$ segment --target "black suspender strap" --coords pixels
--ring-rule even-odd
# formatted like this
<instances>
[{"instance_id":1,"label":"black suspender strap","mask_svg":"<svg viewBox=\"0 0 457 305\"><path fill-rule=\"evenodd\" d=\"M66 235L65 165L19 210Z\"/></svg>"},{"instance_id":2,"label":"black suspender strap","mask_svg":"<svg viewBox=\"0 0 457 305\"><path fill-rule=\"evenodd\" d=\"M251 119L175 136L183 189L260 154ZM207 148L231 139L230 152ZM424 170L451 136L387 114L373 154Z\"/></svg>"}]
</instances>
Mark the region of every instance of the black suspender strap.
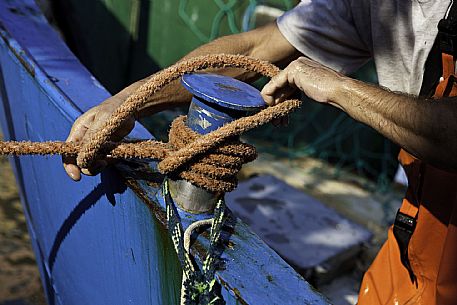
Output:
<instances>
[{"instance_id":1,"label":"black suspender strap","mask_svg":"<svg viewBox=\"0 0 457 305\"><path fill-rule=\"evenodd\" d=\"M417 287L417 279L414 273L409 260L408 253L408 246L413 233L416 226L416 220L415 218L403 213L398 210L394 224L393 229L393 233L397 241L399 247L400 253L400 258L403 265L407 269L412 283L415 283Z\"/></svg>"},{"instance_id":2,"label":"black suspender strap","mask_svg":"<svg viewBox=\"0 0 457 305\"><path fill-rule=\"evenodd\" d=\"M457 56L457 6L454 2L454 0L452 0L445 17L439 21L438 28L439 32L438 33L438 37L440 44L441 51L455 57Z\"/></svg>"}]
</instances>

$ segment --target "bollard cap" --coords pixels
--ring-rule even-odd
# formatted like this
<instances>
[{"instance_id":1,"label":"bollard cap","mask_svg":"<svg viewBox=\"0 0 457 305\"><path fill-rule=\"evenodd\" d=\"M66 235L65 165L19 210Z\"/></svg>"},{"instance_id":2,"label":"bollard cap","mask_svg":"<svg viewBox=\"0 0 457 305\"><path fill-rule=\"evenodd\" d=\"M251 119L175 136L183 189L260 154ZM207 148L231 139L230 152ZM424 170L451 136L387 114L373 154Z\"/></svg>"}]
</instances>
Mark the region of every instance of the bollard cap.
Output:
<instances>
[{"instance_id":1,"label":"bollard cap","mask_svg":"<svg viewBox=\"0 0 457 305\"><path fill-rule=\"evenodd\" d=\"M194 73L190 74L186 74L183 76L181 81L184 87L195 96L212 104L231 109L245 111L255 111L266 107L266 104L260 94L259 90L248 84L230 77L215 74L205 73Z\"/></svg>"}]
</instances>

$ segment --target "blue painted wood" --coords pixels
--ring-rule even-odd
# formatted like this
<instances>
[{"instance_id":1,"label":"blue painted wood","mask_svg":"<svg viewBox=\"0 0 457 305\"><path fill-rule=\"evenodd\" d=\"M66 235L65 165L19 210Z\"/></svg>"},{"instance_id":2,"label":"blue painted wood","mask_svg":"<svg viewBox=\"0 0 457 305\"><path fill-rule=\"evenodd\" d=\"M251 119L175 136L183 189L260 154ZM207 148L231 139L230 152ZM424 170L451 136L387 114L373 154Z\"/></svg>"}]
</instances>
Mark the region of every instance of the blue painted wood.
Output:
<instances>
[{"instance_id":1,"label":"blue painted wood","mask_svg":"<svg viewBox=\"0 0 457 305\"><path fill-rule=\"evenodd\" d=\"M146 205L140 204L136 195L118 182L115 172L108 172L99 177L91 178L85 177L81 183L73 183L65 176L59 157L26 157L15 160L15 168L20 180L21 191L29 227L47 295L49 304L176 304L180 282L180 271L177 263L164 264L173 254L170 248L165 254L167 239L162 227L155 221ZM2 24L0 50L1 73L3 77L2 108L2 128L7 139L43 141L44 140L64 140L73 121L81 112L98 103L109 95L78 62L38 13L27 14L36 9L32 1L9 1L0 3L0 19ZM146 130L137 129L137 136L148 137Z\"/></svg>"},{"instance_id":2,"label":"blue painted wood","mask_svg":"<svg viewBox=\"0 0 457 305\"><path fill-rule=\"evenodd\" d=\"M151 180L156 176L145 164L123 163L118 166L119 170L107 170L97 177L84 177L80 183L73 183L64 172L59 157L29 157L11 158L21 193L29 230L49 303L70 305L83 304L178 304L181 270L163 224L164 214L163 205L154 198L159 186ZM103 88L74 57L42 16L32 0L2 0L0 4L0 118L5 139L42 141L65 139L75 118L82 112L109 96ZM231 237L232 244L223 255L228 268L217 273L217 277L224 287L222 292L228 304L326 304L324 298L313 291L309 285L240 221L236 220L235 230ZM208 243L203 236L196 243L202 246L194 250L198 258ZM138 125L134 132L135 137L146 138L151 136Z\"/></svg>"}]
</instances>

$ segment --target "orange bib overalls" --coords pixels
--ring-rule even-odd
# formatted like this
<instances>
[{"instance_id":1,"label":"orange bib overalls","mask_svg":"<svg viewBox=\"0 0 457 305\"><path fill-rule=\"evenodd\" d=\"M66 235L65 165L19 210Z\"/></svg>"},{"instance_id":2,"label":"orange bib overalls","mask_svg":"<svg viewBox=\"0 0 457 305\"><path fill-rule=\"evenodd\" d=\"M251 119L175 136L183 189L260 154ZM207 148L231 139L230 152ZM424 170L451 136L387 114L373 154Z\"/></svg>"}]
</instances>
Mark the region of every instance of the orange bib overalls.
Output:
<instances>
[{"instance_id":1,"label":"orange bib overalls","mask_svg":"<svg viewBox=\"0 0 457 305\"><path fill-rule=\"evenodd\" d=\"M399 160L408 177L408 188L394 225L389 229L388 238L369 269L364 275L359 294L359 305L382 305L386 304L399 305L413 304L436 305L457 305L457 174L438 169L415 158L402 150L399 155ZM457 95L457 90L454 59L455 52L446 52L442 47L442 79L435 91L434 98Z\"/></svg>"}]
</instances>

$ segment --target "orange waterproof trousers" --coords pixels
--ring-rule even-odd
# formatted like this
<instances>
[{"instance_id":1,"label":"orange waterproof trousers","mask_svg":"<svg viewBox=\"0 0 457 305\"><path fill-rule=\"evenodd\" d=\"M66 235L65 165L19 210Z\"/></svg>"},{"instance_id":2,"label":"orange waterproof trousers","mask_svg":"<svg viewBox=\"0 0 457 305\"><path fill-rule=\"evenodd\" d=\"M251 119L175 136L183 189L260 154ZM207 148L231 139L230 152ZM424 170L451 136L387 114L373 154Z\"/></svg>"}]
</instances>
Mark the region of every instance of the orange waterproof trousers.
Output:
<instances>
[{"instance_id":1,"label":"orange waterproof trousers","mask_svg":"<svg viewBox=\"0 0 457 305\"><path fill-rule=\"evenodd\" d=\"M397 305L415 304L434 305L457 305L457 174L441 170L424 163L405 152L401 150L399 160L408 177L408 188L400 209L400 212L416 218L416 226L407 248L407 255L411 269L417 279L413 281L407 268L402 264L399 245L393 233L393 226L389 229L388 238L369 269L364 275L359 294L358 305L384 305L388 304ZM436 89L434 97L457 96L457 86L455 82L453 57L443 53L443 79Z\"/></svg>"}]
</instances>

